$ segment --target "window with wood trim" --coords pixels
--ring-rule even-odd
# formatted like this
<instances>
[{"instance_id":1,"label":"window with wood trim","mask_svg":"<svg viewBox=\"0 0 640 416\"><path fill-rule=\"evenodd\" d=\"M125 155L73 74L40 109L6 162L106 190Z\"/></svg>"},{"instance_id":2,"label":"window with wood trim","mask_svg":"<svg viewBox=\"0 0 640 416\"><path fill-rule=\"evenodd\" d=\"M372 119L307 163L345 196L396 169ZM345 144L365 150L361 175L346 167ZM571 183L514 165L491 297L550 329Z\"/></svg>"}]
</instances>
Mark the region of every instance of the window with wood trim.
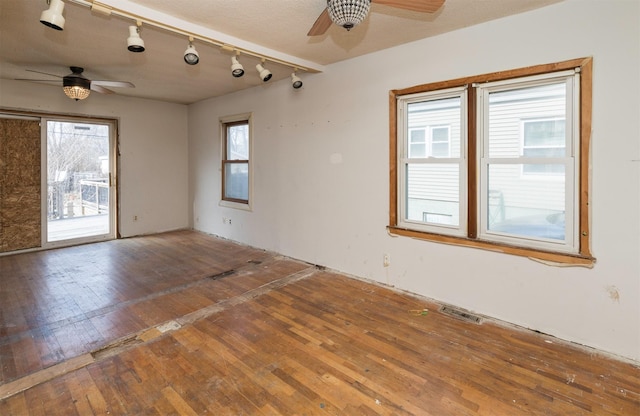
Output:
<instances>
[{"instance_id":1,"label":"window with wood trim","mask_svg":"<svg viewBox=\"0 0 640 416\"><path fill-rule=\"evenodd\" d=\"M222 200L232 203L244 205L248 205L250 201L251 187L250 163L251 147L251 137L250 120L248 116L241 116L237 117L226 118L221 120L223 140L222 165Z\"/></svg>"},{"instance_id":2,"label":"window with wood trim","mask_svg":"<svg viewBox=\"0 0 640 416\"><path fill-rule=\"evenodd\" d=\"M591 264L594 260L590 252L588 194L588 174L591 113L591 57L423 85L390 92L390 232L439 242L482 248L562 263Z\"/></svg>"}]
</instances>

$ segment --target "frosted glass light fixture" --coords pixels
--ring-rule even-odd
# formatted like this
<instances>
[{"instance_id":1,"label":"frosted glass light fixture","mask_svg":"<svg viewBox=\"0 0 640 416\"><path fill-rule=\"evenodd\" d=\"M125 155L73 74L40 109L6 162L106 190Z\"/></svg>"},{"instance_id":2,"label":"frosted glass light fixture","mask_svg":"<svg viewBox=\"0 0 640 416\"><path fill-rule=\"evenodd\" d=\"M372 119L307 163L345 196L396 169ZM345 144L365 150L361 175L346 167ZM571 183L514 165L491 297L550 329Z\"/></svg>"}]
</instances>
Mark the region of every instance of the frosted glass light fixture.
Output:
<instances>
[{"instance_id":1,"label":"frosted glass light fixture","mask_svg":"<svg viewBox=\"0 0 640 416\"><path fill-rule=\"evenodd\" d=\"M369 12L371 0L328 0L327 3L328 12L332 22L343 27L349 31L351 29L363 21Z\"/></svg>"}]
</instances>

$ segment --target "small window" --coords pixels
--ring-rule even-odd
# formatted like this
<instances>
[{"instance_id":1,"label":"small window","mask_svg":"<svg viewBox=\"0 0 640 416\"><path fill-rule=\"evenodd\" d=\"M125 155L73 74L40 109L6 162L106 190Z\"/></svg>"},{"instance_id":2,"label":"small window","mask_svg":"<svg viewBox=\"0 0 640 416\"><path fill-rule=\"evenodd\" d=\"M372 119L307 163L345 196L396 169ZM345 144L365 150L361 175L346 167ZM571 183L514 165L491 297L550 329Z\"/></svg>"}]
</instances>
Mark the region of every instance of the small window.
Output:
<instances>
[{"instance_id":1,"label":"small window","mask_svg":"<svg viewBox=\"0 0 640 416\"><path fill-rule=\"evenodd\" d=\"M391 101L390 117L396 128L392 135L390 211L389 232L435 241L488 249L547 260L579 264L593 263L589 245L588 173L591 102L591 58L587 58L470 77L392 91L396 99Z\"/></svg>"},{"instance_id":2,"label":"small window","mask_svg":"<svg viewBox=\"0 0 640 416\"><path fill-rule=\"evenodd\" d=\"M251 187L251 168L251 146L250 121L247 115L222 119L221 122L223 139L222 176L222 200L234 204L238 204L248 206L250 201Z\"/></svg>"},{"instance_id":3,"label":"small window","mask_svg":"<svg viewBox=\"0 0 640 416\"><path fill-rule=\"evenodd\" d=\"M522 123L522 156L528 158L545 158L564 157L566 148L565 143L566 132L564 119L549 119L547 120L524 120ZM529 175L548 176L555 177L562 176L563 172L557 165L549 164L528 164L523 166L523 175Z\"/></svg>"},{"instance_id":4,"label":"small window","mask_svg":"<svg viewBox=\"0 0 640 416\"><path fill-rule=\"evenodd\" d=\"M427 157L426 132L426 128L412 128L409 132L409 154L411 158L423 158Z\"/></svg>"},{"instance_id":5,"label":"small window","mask_svg":"<svg viewBox=\"0 0 640 416\"><path fill-rule=\"evenodd\" d=\"M431 151L430 155L433 157L437 157L444 158L449 157L450 153L449 149L450 134L450 130L448 126L441 126L437 127L433 127L431 130Z\"/></svg>"}]
</instances>

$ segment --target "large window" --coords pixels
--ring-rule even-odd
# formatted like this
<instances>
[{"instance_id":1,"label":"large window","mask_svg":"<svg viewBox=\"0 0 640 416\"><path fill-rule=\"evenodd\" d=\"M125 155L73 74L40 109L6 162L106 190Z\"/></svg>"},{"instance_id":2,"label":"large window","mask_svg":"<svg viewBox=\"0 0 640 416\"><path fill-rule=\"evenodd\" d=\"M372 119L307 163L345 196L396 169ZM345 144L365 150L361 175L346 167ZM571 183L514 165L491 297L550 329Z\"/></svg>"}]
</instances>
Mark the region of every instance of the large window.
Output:
<instances>
[{"instance_id":1,"label":"large window","mask_svg":"<svg viewBox=\"0 0 640 416\"><path fill-rule=\"evenodd\" d=\"M396 131L392 134L390 231L397 234L500 251L548 260L580 264L593 263L589 249L588 194L588 170L591 98L591 58L570 61L472 77L392 91L390 117Z\"/></svg>"},{"instance_id":2,"label":"large window","mask_svg":"<svg viewBox=\"0 0 640 416\"><path fill-rule=\"evenodd\" d=\"M240 207L248 206L250 201L251 181L250 169L251 141L250 116L247 115L226 118L221 120L223 140L222 175L222 200Z\"/></svg>"}]
</instances>

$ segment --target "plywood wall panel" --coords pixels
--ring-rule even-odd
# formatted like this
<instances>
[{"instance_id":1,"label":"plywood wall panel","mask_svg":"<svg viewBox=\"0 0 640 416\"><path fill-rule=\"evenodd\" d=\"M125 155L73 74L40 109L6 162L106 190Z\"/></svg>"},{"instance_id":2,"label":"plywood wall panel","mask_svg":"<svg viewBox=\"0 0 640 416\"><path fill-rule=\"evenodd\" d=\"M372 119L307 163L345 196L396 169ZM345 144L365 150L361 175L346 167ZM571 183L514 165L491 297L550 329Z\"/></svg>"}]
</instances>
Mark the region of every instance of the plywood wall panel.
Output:
<instances>
[{"instance_id":1,"label":"plywood wall panel","mask_svg":"<svg viewBox=\"0 0 640 416\"><path fill-rule=\"evenodd\" d=\"M41 146L39 121L15 119L0 119L0 251L5 252L41 246Z\"/></svg>"}]
</instances>

